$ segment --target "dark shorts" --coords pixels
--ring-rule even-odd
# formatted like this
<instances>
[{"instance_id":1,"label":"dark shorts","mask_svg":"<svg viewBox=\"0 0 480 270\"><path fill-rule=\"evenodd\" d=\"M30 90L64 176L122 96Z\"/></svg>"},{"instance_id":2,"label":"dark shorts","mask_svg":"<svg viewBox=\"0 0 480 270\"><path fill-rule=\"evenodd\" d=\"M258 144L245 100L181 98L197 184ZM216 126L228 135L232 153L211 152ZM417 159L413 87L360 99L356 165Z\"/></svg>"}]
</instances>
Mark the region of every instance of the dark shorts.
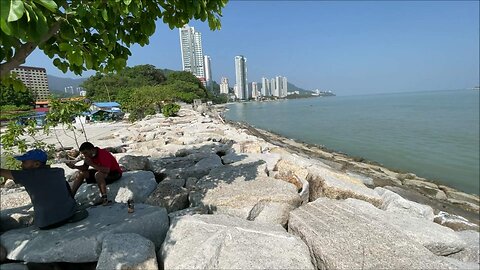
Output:
<instances>
[{"instance_id":1,"label":"dark shorts","mask_svg":"<svg viewBox=\"0 0 480 270\"><path fill-rule=\"evenodd\" d=\"M117 171L110 171L105 180L106 184L110 184L116 181L121 178L122 174L121 172ZM97 183L95 177L95 173L98 171L94 169L88 169L89 175L86 181L88 184L92 184Z\"/></svg>"}]
</instances>

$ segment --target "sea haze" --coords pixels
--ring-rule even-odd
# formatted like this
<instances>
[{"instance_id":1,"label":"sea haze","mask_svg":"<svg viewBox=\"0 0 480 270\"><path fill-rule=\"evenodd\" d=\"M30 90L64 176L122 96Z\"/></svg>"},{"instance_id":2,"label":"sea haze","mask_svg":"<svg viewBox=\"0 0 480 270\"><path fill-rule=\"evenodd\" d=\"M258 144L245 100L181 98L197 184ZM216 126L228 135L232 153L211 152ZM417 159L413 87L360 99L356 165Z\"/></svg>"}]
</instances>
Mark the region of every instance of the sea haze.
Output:
<instances>
[{"instance_id":1,"label":"sea haze","mask_svg":"<svg viewBox=\"0 0 480 270\"><path fill-rule=\"evenodd\" d=\"M453 187L468 193L479 194L479 90L456 90L454 91L437 91L338 97L315 98L266 102L237 103L230 105L226 115L227 119L246 122L256 127L274 132L299 141L321 145L336 151L378 162L389 168L409 172Z\"/></svg>"}]
</instances>

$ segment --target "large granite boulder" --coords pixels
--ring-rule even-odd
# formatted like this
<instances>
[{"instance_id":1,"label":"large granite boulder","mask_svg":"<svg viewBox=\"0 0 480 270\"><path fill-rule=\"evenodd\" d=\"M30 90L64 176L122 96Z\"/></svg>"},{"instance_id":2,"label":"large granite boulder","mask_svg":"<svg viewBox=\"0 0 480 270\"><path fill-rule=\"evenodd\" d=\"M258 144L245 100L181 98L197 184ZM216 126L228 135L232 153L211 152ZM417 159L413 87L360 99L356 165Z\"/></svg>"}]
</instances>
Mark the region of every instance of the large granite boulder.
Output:
<instances>
[{"instance_id":1,"label":"large granite boulder","mask_svg":"<svg viewBox=\"0 0 480 270\"><path fill-rule=\"evenodd\" d=\"M122 166L128 171L144 170L148 170L150 166L149 165L149 161L148 157L144 156L125 155L119 159L118 163Z\"/></svg>"},{"instance_id":2,"label":"large granite boulder","mask_svg":"<svg viewBox=\"0 0 480 270\"><path fill-rule=\"evenodd\" d=\"M171 226L161 250L161 257L164 264L164 269L314 269L310 260L307 246L299 238L289 234L279 225L248 221L236 217L221 215L195 215L193 216L185 216L173 219Z\"/></svg>"},{"instance_id":3,"label":"large granite boulder","mask_svg":"<svg viewBox=\"0 0 480 270\"><path fill-rule=\"evenodd\" d=\"M354 207L361 212L364 217L383 223L396 229L402 232L413 240L421 244L435 254L443 256L455 253L461 251L466 247L466 243L451 229L433 222L422 217L413 217L407 214L392 212L381 210L366 202L354 199L346 199L345 203Z\"/></svg>"},{"instance_id":4,"label":"large granite boulder","mask_svg":"<svg viewBox=\"0 0 480 270\"><path fill-rule=\"evenodd\" d=\"M280 154L270 153L242 153L230 152L221 157L224 164L228 164L237 165L251 163L258 161L264 161L266 164L268 172L272 172L278 162L281 158Z\"/></svg>"},{"instance_id":5,"label":"large granite boulder","mask_svg":"<svg viewBox=\"0 0 480 270\"><path fill-rule=\"evenodd\" d=\"M340 199L355 198L369 202L376 206L381 205L382 201L381 197L372 189L365 186L361 180L343 173L336 172L328 169L317 167L310 167L308 170L308 174L307 179L310 184L310 201L314 201L321 197L325 197L333 199Z\"/></svg>"},{"instance_id":6,"label":"large granite boulder","mask_svg":"<svg viewBox=\"0 0 480 270\"><path fill-rule=\"evenodd\" d=\"M157 187L150 195L145 202L147 204L164 207L168 213L178 211L188 207L188 190L184 188L167 181L168 182L161 182Z\"/></svg>"},{"instance_id":7,"label":"large granite boulder","mask_svg":"<svg viewBox=\"0 0 480 270\"><path fill-rule=\"evenodd\" d=\"M158 269L158 266L155 249L155 245L149 240L137 234L131 233L123 233L121 234L112 234L108 235L103 239L101 251L96 268L98 270L139 270L144 269L153 270Z\"/></svg>"},{"instance_id":8,"label":"large granite boulder","mask_svg":"<svg viewBox=\"0 0 480 270\"><path fill-rule=\"evenodd\" d=\"M30 197L23 187L20 188L10 189L1 188L0 193L0 232L6 231L12 229L30 226L33 224L33 219L34 215L33 208Z\"/></svg>"},{"instance_id":9,"label":"large granite boulder","mask_svg":"<svg viewBox=\"0 0 480 270\"><path fill-rule=\"evenodd\" d=\"M206 206L214 213L231 215L250 220L255 220L276 223L286 225L288 218L288 213L292 210L301 205L302 201L294 185L280 180L268 177L261 171L259 176L258 168L254 165L242 165L240 166L224 166L220 168L213 169L211 173L197 181L195 188L190 193L190 200L191 206Z\"/></svg>"},{"instance_id":10,"label":"large granite boulder","mask_svg":"<svg viewBox=\"0 0 480 270\"><path fill-rule=\"evenodd\" d=\"M435 255L423 246L392 226L366 215L359 209L344 201L334 200L326 198L321 198L296 209L290 213L289 224L289 232L301 237L308 245L313 263L317 269L446 269L454 267L442 258Z\"/></svg>"},{"instance_id":11,"label":"large granite boulder","mask_svg":"<svg viewBox=\"0 0 480 270\"><path fill-rule=\"evenodd\" d=\"M27 206L31 205L31 201L30 197L25 189L26 188L21 187L19 188L11 189L1 188L0 191L1 200L0 201L0 209L3 210L21 207Z\"/></svg>"},{"instance_id":12,"label":"large granite boulder","mask_svg":"<svg viewBox=\"0 0 480 270\"><path fill-rule=\"evenodd\" d=\"M449 257L457 259L463 262L469 262L476 263L478 268L480 263L480 236L478 231L468 230L460 231L455 233L467 244L465 249L457 253L452 254L447 257Z\"/></svg>"},{"instance_id":13,"label":"large granite boulder","mask_svg":"<svg viewBox=\"0 0 480 270\"><path fill-rule=\"evenodd\" d=\"M417 217L424 218L430 221L434 221L434 215L433 208L427 205L420 204L412 201L407 200L402 197L396 193L382 187L378 187L373 189L382 197L383 202L379 208L389 212L402 213L406 215Z\"/></svg>"},{"instance_id":14,"label":"large granite boulder","mask_svg":"<svg viewBox=\"0 0 480 270\"><path fill-rule=\"evenodd\" d=\"M33 225L34 219L34 210L32 205L28 205L20 207L7 209L0 211L0 232L8 231L8 230L26 227Z\"/></svg>"},{"instance_id":15,"label":"large granite boulder","mask_svg":"<svg viewBox=\"0 0 480 270\"><path fill-rule=\"evenodd\" d=\"M70 223L51 230L40 230L34 226L8 231L0 236L1 243L8 251L7 259L41 263L56 262L68 262L77 263L98 261L102 248L102 242L107 235L119 233L136 233L153 242L158 249L164 239L169 227L169 221L166 209L142 204L135 204L135 213L128 213L125 204L115 204L106 207L102 206L88 208L89 217L76 223Z\"/></svg>"},{"instance_id":16,"label":"large granite boulder","mask_svg":"<svg viewBox=\"0 0 480 270\"><path fill-rule=\"evenodd\" d=\"M129 172L124 172L121 178L112 184L107 185L107 193L108 197L114 199L115 202L126 203L129 199L133 199L136 202L143 203L154 190L157 186L154 174L149 171L133 171ZM78 203L87 205L97 201L100 196L98 188L96 184L83 184L79 189L75 197Z\"/></svg>"}]
</instances>

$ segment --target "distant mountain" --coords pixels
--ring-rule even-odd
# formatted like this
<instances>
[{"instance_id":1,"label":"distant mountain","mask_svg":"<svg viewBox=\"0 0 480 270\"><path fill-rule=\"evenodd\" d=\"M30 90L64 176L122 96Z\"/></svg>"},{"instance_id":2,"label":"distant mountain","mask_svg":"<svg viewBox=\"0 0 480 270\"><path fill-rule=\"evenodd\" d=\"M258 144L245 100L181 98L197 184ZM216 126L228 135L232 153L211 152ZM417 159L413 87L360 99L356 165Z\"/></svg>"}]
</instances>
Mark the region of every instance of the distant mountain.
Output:
<instances>
[{"instance_id":1,"label":"distant mountain","mask_svg":"<svg viewBox=\"0 0 480 270\"><path fill-rule=\"evenodd\" d=\"M303 89L303 88L298 87L295 85L289 82L287 82L288 92L290 92L299 91L301 95L306 93L311 94L312 91Z\"/></svg>"},{"instance_id":2,"label":"distant mountain","mask_svg":"<svg viewBox=\"0 0 480 270\"><path fill-rule=\"evenodd\" d=\"M72 86L74 89L84 82L88 78L80 78L76 79L68 78L57 77L52 75L47 75L49 87L50 91L55 92L65 92L65 87L67 87Z\"/></svg>"}]
</instances>

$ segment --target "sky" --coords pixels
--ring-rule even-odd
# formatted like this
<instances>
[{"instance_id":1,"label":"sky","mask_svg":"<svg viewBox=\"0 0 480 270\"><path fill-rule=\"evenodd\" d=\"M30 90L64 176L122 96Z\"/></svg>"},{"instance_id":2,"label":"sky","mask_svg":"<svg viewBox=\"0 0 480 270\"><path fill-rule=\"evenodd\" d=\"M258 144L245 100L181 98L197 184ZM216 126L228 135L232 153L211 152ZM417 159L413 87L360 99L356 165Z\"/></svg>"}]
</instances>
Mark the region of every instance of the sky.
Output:
<instances>
[{"instance_id":1,"label":"sky","mask_svg":"<svg viewBox=\"0 0 480 270\"><path fill-rule=\"evenodd\" d=\"M219 83L221 77L227 77L232 87L235 81L234 58L237 54L247 57L248 81L260 82L262 77L284 76L296 86L309 90L316 89L333 91L338 95L350 95L403 92L464 89L480 85L479 42L480 25L479 20L479 1L238 1L229 1L223 11L222 30L211 31L206 22L192 21L188 24L202 33L203 53L211 57L213 79ZM128 66L151 64L159 68L181 70L181 55L178 29L170 30L168 26L159 20L155 34L151 37L149 45L142 47L135 45L131 47L132 56L128 60ZM60 77L78 78L72 73L63 73L52 65L52 60L37 49L27 59L25 65L45 67L48 74ZM82 77L87 77L96 73L88 70Z\"/></svg>"}]
</instances>

